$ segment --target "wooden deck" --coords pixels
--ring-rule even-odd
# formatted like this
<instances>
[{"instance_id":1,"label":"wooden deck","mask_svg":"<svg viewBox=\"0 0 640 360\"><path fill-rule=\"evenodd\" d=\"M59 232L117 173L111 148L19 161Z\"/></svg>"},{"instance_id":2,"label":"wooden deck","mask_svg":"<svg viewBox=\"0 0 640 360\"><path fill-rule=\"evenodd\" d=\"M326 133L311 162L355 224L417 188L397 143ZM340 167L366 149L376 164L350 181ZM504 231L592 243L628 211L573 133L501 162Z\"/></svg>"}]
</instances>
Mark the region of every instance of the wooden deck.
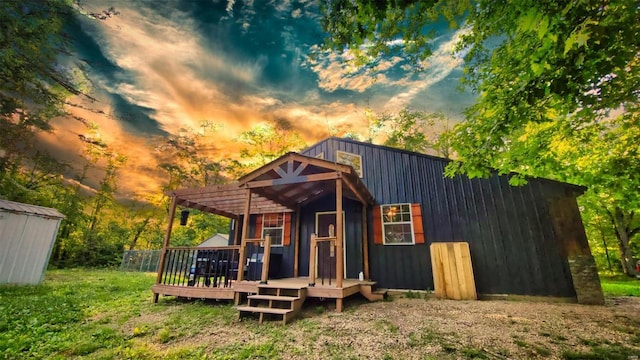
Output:
<instances>
[{"instance_id":1,"label":"wooden deck","mask_svg":"<svg viewBox=\"0 0 640 360\"><path fill-rule=\"evenodd\" d=\"M336 287L335 279L332 280L330 286L326 280L325 284L317 283L313 286L309 286L308 277L300 277L296 278L270 279L267 284L281 288L307 288L307 298L341 299L346 298L357 293L361 293L366 297L371 300L370 295L375 282L369 281L361 281L357 279L344 279L341 289ZM236 293L258 293L258 289L259 281L241 281L239 282L234 282L228 287L196 287L184 285L165 285L157 284L152 287L153 294L193 298L210 299L233 300Z\"/></svg>"}]
</instances>

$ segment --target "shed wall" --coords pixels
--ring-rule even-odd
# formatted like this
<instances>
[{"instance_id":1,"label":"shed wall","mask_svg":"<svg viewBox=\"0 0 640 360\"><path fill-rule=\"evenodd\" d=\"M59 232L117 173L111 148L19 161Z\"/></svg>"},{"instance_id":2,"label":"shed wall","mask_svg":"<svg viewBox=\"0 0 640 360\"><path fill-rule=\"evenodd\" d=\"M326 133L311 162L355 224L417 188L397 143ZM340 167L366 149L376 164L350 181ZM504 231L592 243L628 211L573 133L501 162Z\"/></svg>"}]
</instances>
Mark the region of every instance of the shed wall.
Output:
<instances>
[{"instance_id":1,"label":"shed wall","mask_svg":"<svg viewBox=\"0 0 640 360\"><path fill-rule=\"evenodd\" d=\"M21 284L37 284L41 282L51 253L59 225L61 220L42 217L41 216L0 211L0 283Z\"/></svg>"}]
</instances>

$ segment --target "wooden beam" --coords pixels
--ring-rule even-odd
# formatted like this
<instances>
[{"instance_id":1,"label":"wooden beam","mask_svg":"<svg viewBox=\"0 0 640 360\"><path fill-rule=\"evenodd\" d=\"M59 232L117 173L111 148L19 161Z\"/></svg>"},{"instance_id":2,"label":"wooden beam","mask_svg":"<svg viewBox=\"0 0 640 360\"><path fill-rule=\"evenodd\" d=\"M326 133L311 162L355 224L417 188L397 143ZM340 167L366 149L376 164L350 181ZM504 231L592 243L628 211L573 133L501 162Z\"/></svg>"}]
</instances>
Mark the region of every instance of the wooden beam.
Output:
<instances>
[{"instance_id":1,"label":"wooden beam","mask_svg":"<svg viewBox=\"0 0 640 360\"><path fill-rule=\"evenodd\" d=\"M336 259L336 286L341 289L342 285L344 276L344 263L343 238L344 226L342 217L343 201L342 195L343 191L342 186L342 179L338 178L336 181L336 247L337 258Z\"/></svg>"},{"instance_id":2,"label":"wooden beam","mask_svg":"<svg viewBox=\"0 0 640 360\"><path fill-rule=\"evenodd\" d=\"M293 276L298 278L299 270L299 258L300 236L300 215L301 211L299 207L296 211L296 220L294 238L294 272Z\"/></svg>"},{"instance_id":3,"label":"wooden beam","mask_svg":"<svg viewBox=\"0 0 640 360\"><path fill-rule=\"evenodd\" d=\"M241 239L239 255L239 260L237 281L239 282L243 280L246 248L246 239L248 238L249 224L250 219L251 193L251 189L246 189L246 201L243 221L243 225Z\"/></svg>"},{"instance_id":4,"label":"wooden beam","mask_svg":"<svg viewBox=\"0 0 640 360\"><path fill-rule=\"evenodd\" d=\"M295 176L279 179L264 180L254 181L247 182L245 186L249 188L257 188L273 186L282 185L302 183L335 179L339 176L339 172L331 172L327 173L324 173L307 175L303 176Z\"/></svg>"},{"instance_id":5,"label":"wooden beam","mask_svg":"<svg viewBox=\"0 0 640 360\"><path fill-rule=\"evenodd\" d=\"M343 177L344 181L344 182L351 191L357 198L361 203L365 203L366 204L367 202L357 188L351 183L347 177Z\"/></svg>"},{"instance_id":6,"label":"wooden beam","mask_svg":"<svg viewBox=\"0 0 640 360\"><path fill-rule=\"evenodd\" d=\"M350 166L322 159L314 158L305 156L300 154L292 153L290 156L295 160L315 166L336 171L345 172L350 172L351 168Z\"/></svg>"},{"instance_id":7,"label":"wooden beam","mask_svg":"<svg viewBox=\"0 0 640 360\"><path fill-rule=\"evenodd\" d=\"M363 202L362 207L362 238L363 260L363 273L365 280L370 280L369 269L368 233L368 226L367 221L368 217L367 210L367 204Z\"/></svg>"},{"instance_id":8,"label":"wooden beam","mask_svg":"<svg viewBox=\"0 0 640 360\"><path fill-rule=\"evenodd\" d=\"M223 191L241 191L240 184L238 183L231 183L233 184L220 185L198 188L189 188L167 191L167 195L175 195L181 197L194 194L198 194L217 193Z\"/></svg>"},{"instance_id":9,"label":"wooden beam","mask_svg":"<svg viewBox=\"0 0 640 360\"><path fill-rule=\"evenodd\" d=\"M177 207L176 198L172 197L171 207L169 212L168 223L162 250L161 255L159 261L158 273L157 275L156 284L161 284L162 278L164 268L167 249L169 246L170 238L174 221L176 208ZM158 293L154 293L154 303L158 303Z\"/></svg>"},{"instance_id":10,"label":"wooden beam","mask_svg":"<svg viewBox=\"0 0 640 360\"><path fill-rule=\"evenodd\" d=\"M270 200L278 206L280 206L287 209L287 211L291 211L296 207L292 204L288 204L287 200L280 197L278 193L271 193L264 190L268 190L266 189L262 188L260 189L256 189L256 191L261 191L261 196Z\"/></svg>"},{"instance_id":11,"label":"wooden beam","mask_svg":"<svg viewBox=\"0 0 640 360\"><path fill-rule=\"evenodd\" d=\"M263 166L247 174L239 179L238 182L240 185L244 185L248 182L270 171L276 171L275 169L279 167L279 166L287 161L290 157L292 153L288 153L277 159L276 159L270 163Z\"/></svg>"},{"instance_id":12,"label":"wooden beam","mask_svg":"<svg viewBox=\"0 0 640 360\"><path fill-rule=\"evenodd\" d=\"M315 241L316 236L315 233L312 233L310 239L310 245L309 268L309 286L314 288L315 284L315 271L316 249L316 239Z\"/></svg>"},{"instance_id":13,"label":"wooden beam","mask_svg":"<svg viewBox=\"0 0 640 360\"><path fill-rule=\"evenodd\" d=\"M234 245L240 245L240 240L238 236L238 229L239 225L238 222L238 218L234 219L232 219L234 226L234 230L233 234L234 238L234 242L233 240Z\"/></svg>"},{"instance_id":14,"label":"wooden beam","mask_svg":"<svg viewBox=\"0 0 640 360\"><path fill-rule=\"evenodd\" d=\"M267 234L267 235L264 240L264 248L263 259L261 279L260 284L267 284L268 282L268 275L270 262L271 242L271 236Z\"/></svg>"},{"instance_id":15,"label":"wooden beam","mask_svg":"<svg viewBox=\"0 0 640 360\"><path fill-rule=\"evenodd\" d=\"M301 163L296 169L293 173L294 176L296 176L300 175L302 171L306 168L308 164L306 163Z\"/></svg>"}]
</instances>

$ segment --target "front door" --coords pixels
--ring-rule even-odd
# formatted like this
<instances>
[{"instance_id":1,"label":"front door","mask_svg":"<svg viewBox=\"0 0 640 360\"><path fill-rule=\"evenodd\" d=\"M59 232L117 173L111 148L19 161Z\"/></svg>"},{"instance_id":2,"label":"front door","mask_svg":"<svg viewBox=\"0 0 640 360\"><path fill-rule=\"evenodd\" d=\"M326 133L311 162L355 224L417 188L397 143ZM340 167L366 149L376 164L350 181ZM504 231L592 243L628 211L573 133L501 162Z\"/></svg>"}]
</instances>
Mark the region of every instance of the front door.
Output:
<instances>
[{"instance_id":1,"label":"front door","mask_svg":"<svg viewBox=\"0 0 640 360\"><path fill-rule=\"evenodd\" d=\"M336 279L336 260L337 256L334 243L333 249L329 242L321 242L318 247L316 261L316 277ZM336 221L336 211L332 212L320 212L316 213L316 223L315 232L317 237L329 237L332 230L334 237L335 235ZM343 245L343 251L344 276L346 279L346 246ZM345 233L343 227L343 244L345 240ZM343 226L345 224L343 211Z\"/></svg>"}]
</instances>

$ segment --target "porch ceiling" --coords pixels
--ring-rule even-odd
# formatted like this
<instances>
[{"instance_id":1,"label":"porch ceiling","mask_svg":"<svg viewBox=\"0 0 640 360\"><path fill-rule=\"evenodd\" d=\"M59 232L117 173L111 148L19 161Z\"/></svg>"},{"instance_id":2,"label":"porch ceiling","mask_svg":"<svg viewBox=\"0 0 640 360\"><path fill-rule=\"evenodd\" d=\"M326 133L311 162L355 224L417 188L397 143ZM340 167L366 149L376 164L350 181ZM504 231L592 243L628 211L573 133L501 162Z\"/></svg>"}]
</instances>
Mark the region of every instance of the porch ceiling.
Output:
<instances>
[{"instance_id":1,"label":"porch ceiling","mask_svg":"<svg viewBox=\"0 0 640 360\"><path fill-rule=\"evenodd\" d=\"M290 212L305 204L330 193L334 193L336 189L336 179L341 178L343 185L343 195L363 203L372 204L374 199L353 168L350 166L305 156L295 153L289 153L239 179L237 183L194 189L185 189L169 191L167 195L175 197L176 204L232 218L236 218L244 213L244 208L246 204L246 192L248 188L252 193L250 213L255 214L273 212Z\"/></svg>"},{"instance_id":2,"label":"porch ceiling","mask_svg":"<svg viewBox=\"0 0 640 360\"><path fill-rule=\"evenodd\" d=\"M296 208L336 190L336 179L341 178L343 183L343 195L363 203L372 204L374 199L354 169L350 166L329 161L305 156L297 153L288 153L266 165L246 175L238 180L240 186L251 189L252 191L265 198L292 209Z\"/></svg>"}]
</instances>

